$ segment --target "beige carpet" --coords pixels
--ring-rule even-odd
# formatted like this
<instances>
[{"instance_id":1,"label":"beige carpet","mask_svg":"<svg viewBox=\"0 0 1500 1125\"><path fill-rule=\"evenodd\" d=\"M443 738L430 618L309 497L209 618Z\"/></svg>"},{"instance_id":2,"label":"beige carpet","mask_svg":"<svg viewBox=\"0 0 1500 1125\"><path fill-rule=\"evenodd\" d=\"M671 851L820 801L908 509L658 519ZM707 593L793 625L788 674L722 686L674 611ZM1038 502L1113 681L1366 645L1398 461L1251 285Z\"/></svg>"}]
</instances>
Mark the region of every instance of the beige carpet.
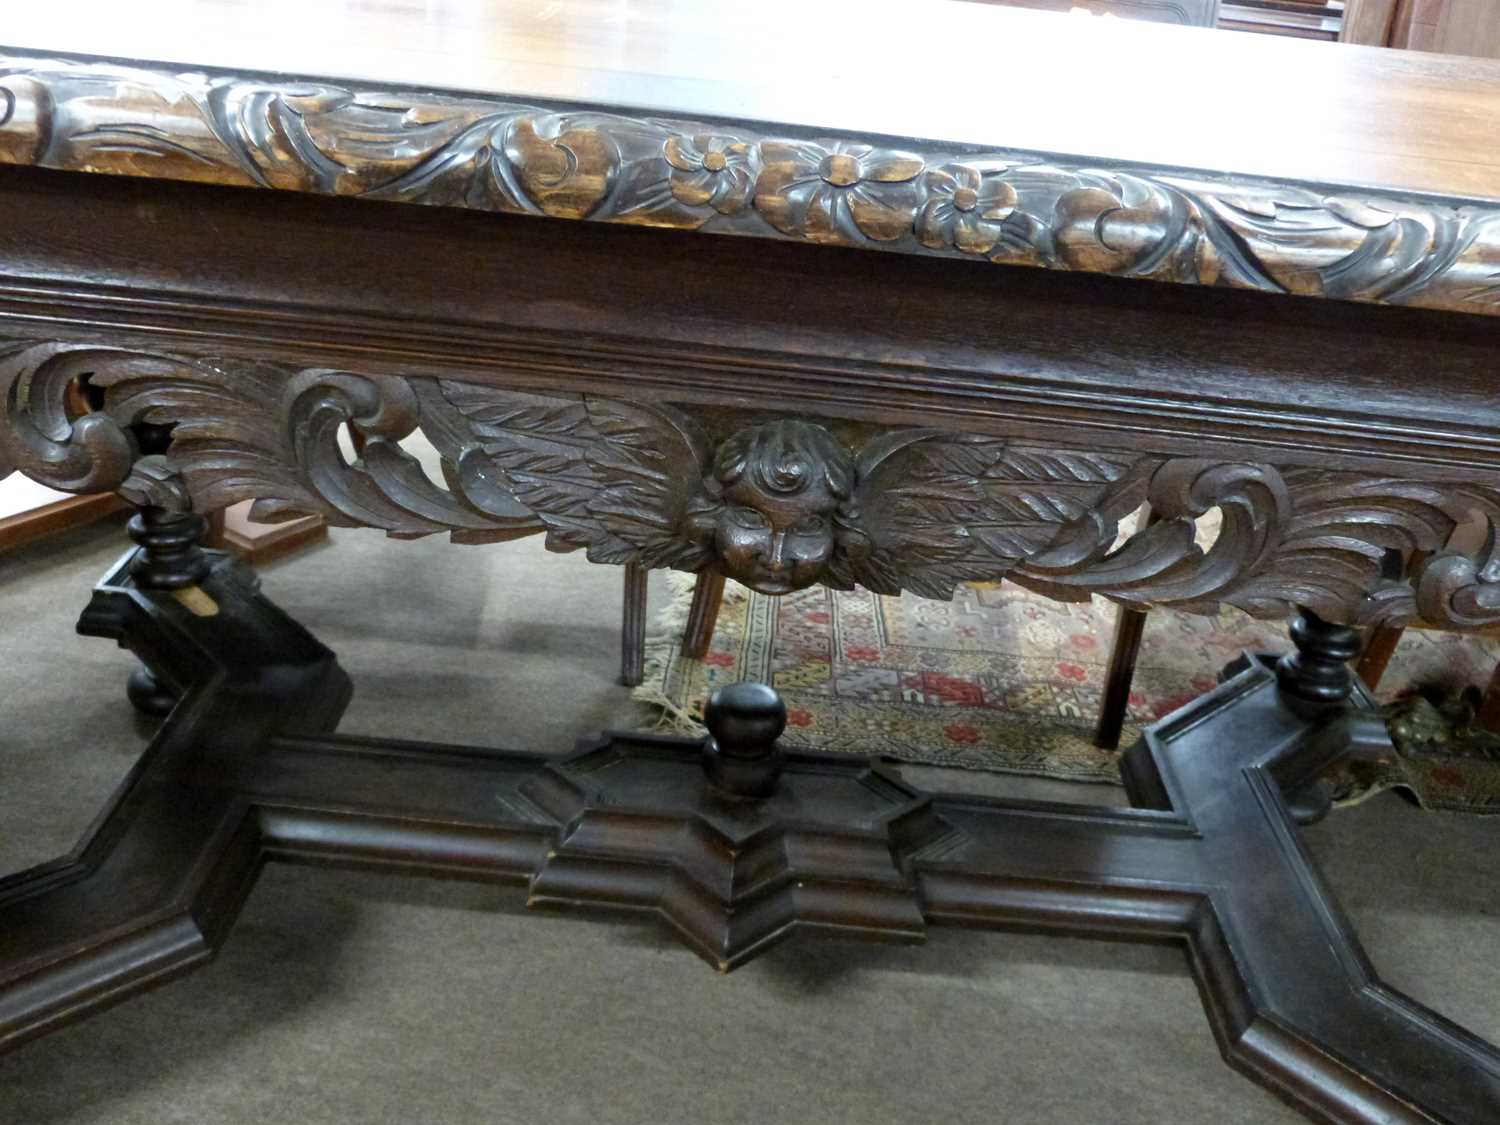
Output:
<instances>
[{"instance_id":1,"label":"beige carpet","mask_svg":"<svg viewBox=\"0 0 1500 1125\"><path fill-rule=\"evenodd\" d=\"M276 865L268 867L219 960L194 974L0 1058L0 1122L4 1125L858 1125L1093 1125L1294 1125L1303 1119L1220 1062L1181 952L1169 947L938 930L918 949L796 941L723 978L650 926L527 914L519 890ZM333 543L265 569L266 592L335 649L357 685L345 730L564 751L580 730L648 721L618 684L620 572L525 544L457 549L437 540L392 543L373 533L334 532ZM0 562L0 869L56 856L73 842L144 745L121 691L130 656L71 628L90 586L125 546L120 530L108 527ZM1392 982L1476 1032L1500 1040L1500 852L1491 820L1425 813L1385 794L1303 833L1381 970ZM904 770L919 785L1075 801L1118 802L1119 789L911 765ZM660 576L652 576L653 613L666 598Z\"/></svg>"}]
</instances>

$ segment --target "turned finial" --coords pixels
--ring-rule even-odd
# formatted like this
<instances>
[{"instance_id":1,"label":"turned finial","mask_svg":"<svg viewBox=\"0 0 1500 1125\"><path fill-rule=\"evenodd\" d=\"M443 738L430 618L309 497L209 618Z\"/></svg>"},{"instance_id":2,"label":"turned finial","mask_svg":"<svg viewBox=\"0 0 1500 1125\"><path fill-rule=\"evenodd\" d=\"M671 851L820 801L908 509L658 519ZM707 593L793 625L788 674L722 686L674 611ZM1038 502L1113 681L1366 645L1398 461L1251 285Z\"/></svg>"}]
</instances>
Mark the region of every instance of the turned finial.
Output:
<instances>
[{"instance_id":1,"label":"turned finial","mask_svg":"<svg viewBox=\"0 0 1500 1125\"><path fill-rule=\"evenodd\" d=\"M1354 677L1347 663L1359 654L1362 644L1359 632L1351 627L1328 623L1309 610L1302 609L1291 625L1290 632L1296 651L1283 656L1276 666L1277 679L1282 693L1293 705L1305 710L1318 710L1342 704L1352 692Z\"/></svg>"},{"instance_id":2,"label":"turned finial","mask_svg":"<svg viewBox=\"0 0 1500 1125\"><path fill-rule=\"evenodd\" d=\"M783 767L783 756L776 742L786 725L786 707L778 693L766 685L748 682L737 682L715 690L705 704L704 719L709 731L703 750L703 766L709 781L718 788L735 796L764 797L773 791Z\"/></svg>"},{"instance_id":3,"label":"turned finial","mask_svg":"<svg viewBox=\"0 0 1500 1125\"><path fill-rule=\"evenodd\" d=\"M129 522L127 529L131 539L144 549L134 565L133 576L138 585L145 589L172 591L194 586L208 576L212 563L201 547L201 540L206 531L206 522L202 516L189 512L174 512L158 507L143 507Z\"/></svg>"}]
</instances>

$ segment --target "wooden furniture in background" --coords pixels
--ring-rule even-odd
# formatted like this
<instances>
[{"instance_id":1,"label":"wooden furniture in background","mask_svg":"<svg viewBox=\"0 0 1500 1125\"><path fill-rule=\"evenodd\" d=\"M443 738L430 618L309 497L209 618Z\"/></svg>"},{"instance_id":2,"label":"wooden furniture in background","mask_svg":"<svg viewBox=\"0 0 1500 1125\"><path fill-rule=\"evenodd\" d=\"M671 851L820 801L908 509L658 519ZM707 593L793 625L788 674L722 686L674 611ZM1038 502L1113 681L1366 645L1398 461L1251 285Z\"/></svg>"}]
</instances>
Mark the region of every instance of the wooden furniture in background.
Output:
<instances>
[{"instance_id":1,"label":"wooden furniture in background","mask_svg":"<svg viewBox=\"0 0 1500 1125\"><path fill-rule=\"evenodd\" d=\"M1500 7L1491 0L1349 0L1342 40L1347 43L1372 45L1446 54L1500 59Z\"/></svg>"},{"instance_id":2,"label":"wooden furniture in background","mask_svg":"<svg viewBox=\"0 0 1500 1125\"><path fill-rule=\"evenodd\" d=\"M708 571L699 575L695 584L682 646L684 655L694 658L702 658L709 649L724 595L725 581L724 575L716 571Z\"/></svg>"},{"instance_id":3,"label":"wooden furniture in background","mask_svg":"<svg viewBox=\"0 0 1500 1125\"><path fill-rule=\"evenodd\" d=\"M1401 0L1392 19L1390 46L1422 51L1490 58L1500 57L1500 10L1492 0Z\"/></svg>"},{"instance_id":4,"label":"wooden furniture in background","mask_svg":"<svg viewBox=\"0 0 1500 1125\"><path fill-rule=\"evenodd\" d=\"M0 489L0 554L72 529L86 526L123 511L130 505L112 492L83 495L59 495L57 490L40 489L28 481L13 479L5 489ZM71 417L84 413L90 408L81 388L75 386L66 396L65 410Z\"/></svg>"},{"instance_id":5,"label":"wooden furniture in background","mask_svg":"<svg viewBox=\"0 0 1500 1125\"><path fill-rule=\"evenodd\" d=\"M1346 0L1344 16L1339 41L1349 44L1381 47L1390 45L1392 28L1400 0Z\"/></svg>"},{"instance_id":6,"label":"wooden furniture in background","mask_svg":"<svg viewBox=\"0 0 1500 1125\"><path fill-rule=\"evenodd\" d=\"M277 523L263 523L250 519L249 510L254 501L244 501L210 514L205 546L230 550L252 564L263 564L297 549L328 540L328 531L324 519L318 515L309 515Z\"/></svg>"},{"instance_id":7,"label":"wooden furniture in background","mask_svg":"<svg viewBox=\"0 0 1500 1125\"><path fill-rule=\"evenodd\" d=\"M1361 680L1372 692L1376 690L1407 628L1442 628L1419 619L1404 623L1381 625L1371 629L1355 669ZM1479 703L1475 710L1475 725L1481 729L1500 732L1500 666L1496 667L1485 686L1480 690ZM1484 519L1471 516L1457 525L1444 546L1449 552L1483 552L1489 529ZM1414 551L1404 554L1393 550L1386 558L1389 569L1399 575L1419 571L1429 562L1430 552Z\"/></svg>"},{"instance_id":8,"label":"wooden furniture in background","mask_svg":"<svg viewBox=\"0 0 1500 1125\"><path fill-rule=\"evenodd\" d=\"M1106 16L1198 27L1214 27L1220 0L983 0L983 2L1003 4L1007 6L1042 11L1076 14L1087 13L1097 16Z\"/></svg>"},{"instance_id":9,"label":"wooden furniture in background","mask_svg":"<svg viewBox=\"0 0 1500 1125\"><path fill-rule=\"evenodd\" d=\"M1404 627L1383 627L1373 630L1367 640L1356 667L1356 673L1370 691L1376 690L1406 630ZM1496 666L1483 688L1476 687L1480 692L1474 720L1475 727L1500 734L1500 665Z\"/></svg>"},{"instance_id":10,"label":"wooden furniture in background","mask_svg":"<svg viewBox=\"0 0 1500 1125\"><path fill-rule=\"evenodd\" d=\"M647 569L635 562L624 565L622 629L620 683L633 688L642 682L644 670L644 648L647 623Z\"/></svg>"},{"instance_id":11,"label":"wooden furniture in background","mask_svg":"<svg viewBox=\"0 0 1500 1125\"><path fill-rule=\"evenodd\" d=\"M721 970L799 932L916 942L933 925L1031 929L1180 944L1226 1060L1317 1120L1490 1125L1500 1113L1500 1052L1381 982L1299 841L1297 825L1328 807L1318 774L1347 754L1389 750L1382 720L1348 671L1363 627L1423 618L1471 629L1495 622L1495 552L1443 549L1464 512L1500 525L1500 402L1493 390L1500 245L1500 65L934 0L922 12L949 41L1018 44L1002 68L965 67L840 7L768 0L756 10L638 0L340 5L183 0L166 20L103 1L8 12L0 180L0 468L80 491L115 488L140 508L130 531L139 548L94 591L79 627L126 644L186 695L76 853L0 882L0 1044L21 1042L205 962L220 945L265 860L328 863L517 884L536 907L629 910L655 919ZM1155 725L1123 764L1128 810L925 793L867 762L781 753L775 693L742 689L714 702L709 740L603 735L570 758L332 735L351 688L331 653L200 544L206 512L251 496L343 523L485 544L537 533L599 561L724 574L771 594L819 582L945 597L959 581L1008 579L1057 597L1295 617L1291 654L1234 667L1222 686ZM1387 547L1433 552L1416 573L1390 578L1375 564ZM400 443L420 431L445 470L431 478ZM1216 507L1224 520L1211 550L1195 545L1195 520ZM144 457L125 432L148 420L166 447ZM1122 535L1119 520L1149 502L1158 522ZM82 386L90 410L61 425L66 396ZM366 439L354 464L338 448L345 426ZM1215 81L1184 99L1187 68Z\"/></svg>"},{"instance_id":12,"label":"wooden furniture in background","mask_svg":"<svg viewBox=\"0 0 1500 1125\"><path fill-rule=\"evenodd\" d=\"M1223 0L1216 25L1219 29L1327 41L1338 41L1342 36L1348 6L1340 0Z\"/></svg>"},{"instance_id":13,"label":"wooden furniture in background","mask_svg":"<svg viewBox=\"0 0 1500 1125\"><path fill-rule=\"evenodd\" d=\"M125 510L129 505L116 494L70 496L0 519L0 553L12 550L65 531L93 523Z\"/></svg>"}]
</instances>

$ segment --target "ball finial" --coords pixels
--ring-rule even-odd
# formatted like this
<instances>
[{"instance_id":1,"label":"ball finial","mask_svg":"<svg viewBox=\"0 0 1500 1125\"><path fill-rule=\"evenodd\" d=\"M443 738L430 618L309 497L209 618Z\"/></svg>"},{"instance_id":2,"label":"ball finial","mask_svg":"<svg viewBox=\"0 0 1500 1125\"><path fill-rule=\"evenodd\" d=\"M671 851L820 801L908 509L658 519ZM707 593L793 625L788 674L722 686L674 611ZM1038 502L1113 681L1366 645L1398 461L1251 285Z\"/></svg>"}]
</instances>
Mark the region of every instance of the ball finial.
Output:
<instances>
[{"instance_id":1,"label":"ball finial","mask_svg":"<svg viewBox=\"0 0 1500 1125\"><path fill-rule=\"evenodd\" d=\"M783 766L783 758L776 742L786 726L786 707L779 694L766 685L739 681L714 691L705 705L704 719L710 733L704 744L703 765L710 782L720 789L737 796L762 797L773 791Z\"/></svg>"}]
</instances>

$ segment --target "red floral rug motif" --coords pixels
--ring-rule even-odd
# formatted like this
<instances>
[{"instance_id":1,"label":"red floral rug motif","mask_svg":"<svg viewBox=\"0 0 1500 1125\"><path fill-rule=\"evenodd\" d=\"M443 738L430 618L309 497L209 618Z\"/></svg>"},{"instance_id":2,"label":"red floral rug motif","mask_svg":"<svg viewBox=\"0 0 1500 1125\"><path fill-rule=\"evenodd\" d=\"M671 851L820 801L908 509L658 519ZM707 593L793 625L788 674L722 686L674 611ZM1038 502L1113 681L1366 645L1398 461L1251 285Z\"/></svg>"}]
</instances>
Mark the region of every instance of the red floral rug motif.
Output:
<instances>
[{"instance_id":1,"label":"red floral rug motif","mask_svg":"<svg viewBox=\"0 0 1500 1125\"><path fill-rule=\"evenodd\" d=\"M757 595L731 583L710 649L701 662L683 658L679 649L692 583L674 575L674 597L647 639L647 677L636 696L662 708L668 724L699 729L703 701L717 685L744 679L770 683L783 695L789 709L785 744L813 750L887 756L901 761L1028 774L1073 780L1118 783L1117 756L1092 745L1116 609L1111 603L1055 603L1007 583L963 586L951 603L813 588L779 598ZM1215 686L1214 672L1245 651L1283 651L1289 646L1283 623L1256 621L1234 609L1207 618L1161 610L1148 618L1122 746L1137 738L1140 729ZM1453 690L1487 679L1500 655L1497 641L1413 630L1403 640L1379 693L1387 700L1422 684ZM1398 769L1362 780L1357 795L1402 781Z\"/></svg>"}]
</instances>

